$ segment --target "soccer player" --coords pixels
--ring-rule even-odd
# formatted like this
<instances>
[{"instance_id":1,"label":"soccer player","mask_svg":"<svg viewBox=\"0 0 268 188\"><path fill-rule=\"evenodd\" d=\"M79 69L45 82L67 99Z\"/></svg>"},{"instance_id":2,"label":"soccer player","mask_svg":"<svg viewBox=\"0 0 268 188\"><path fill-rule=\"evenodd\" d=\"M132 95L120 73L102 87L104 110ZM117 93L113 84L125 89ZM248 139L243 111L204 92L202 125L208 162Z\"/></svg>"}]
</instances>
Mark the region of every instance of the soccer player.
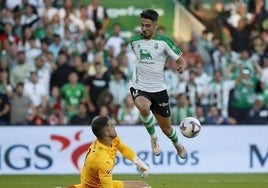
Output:
<instances>
[{"instance_id":1,"label":"soccer player","mask_svg":"<svg viewBox=\"0 0 268 188\"><path fill-rule=\"evenodd\" d=\"M67 188L130 188L134 188L149 187L145 182L141 181L119 181L113 180L112 175L112 171L114 167L117 151L119 151L123 156L131 161L138 167L141 172L141 177L146 177L149 173L149 169L147 165L138 157L134 151L122 142L115 129L115 127L107 116L99 116L93 119L92 126L92 130L94 134L97 138L91 145L88 150L85 160L84 165L82 169L80 179L81 183L77 185L70 186Z\"/></svg>"},{"instance_id":2,"label":"soccer player","mask_svg":"<svg viewBox=\"0 0 268 188\"><path fill-rule=\"evenodd\" d=\"M178 73L182 74L187 65L184 59L183 59L181 50L168 38L162 35L157 34L158 20L158 14L155 10L147 9L140 14L140 21L142 33L131 37L130 41L131 47L138 61L136 65L136 70L133 71L133 76L131 82L132 85L130 89L135 104L139 110L141 115L141 120L150 135L151 139L152 150L154 155L160 155L161 151L155 131L154 122L155 117L162 131L173 143L179 156L184 159L187 155L186 151L183 145L178 141L178 137L176 131L171 124L170 107L169 100L164 79L164 72L163 72L166 61L168 57L177 62L177 66Z\"/></svg>"}]
</instances>

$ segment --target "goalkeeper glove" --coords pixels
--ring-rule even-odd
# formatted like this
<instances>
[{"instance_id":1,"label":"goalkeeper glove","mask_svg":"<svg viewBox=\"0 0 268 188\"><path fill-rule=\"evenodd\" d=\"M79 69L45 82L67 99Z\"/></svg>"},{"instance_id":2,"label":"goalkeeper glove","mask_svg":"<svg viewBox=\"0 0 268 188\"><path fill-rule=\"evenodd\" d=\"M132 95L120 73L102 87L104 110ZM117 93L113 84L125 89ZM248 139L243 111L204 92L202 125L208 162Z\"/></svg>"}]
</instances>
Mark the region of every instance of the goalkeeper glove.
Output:
<instances>
[{"instance_id":1,"label":"goalkeeper glove","mask_svg":"<svg viewBox=\"0 0 268 188\"><path fill-rule=\"evenodd\" d=\"M149 167L137 156L135 156L133 160L134 164L138 167L142 174L141 175L142 178L144 178L148 176L149 174Z\"/></svg>"}]
</instances>

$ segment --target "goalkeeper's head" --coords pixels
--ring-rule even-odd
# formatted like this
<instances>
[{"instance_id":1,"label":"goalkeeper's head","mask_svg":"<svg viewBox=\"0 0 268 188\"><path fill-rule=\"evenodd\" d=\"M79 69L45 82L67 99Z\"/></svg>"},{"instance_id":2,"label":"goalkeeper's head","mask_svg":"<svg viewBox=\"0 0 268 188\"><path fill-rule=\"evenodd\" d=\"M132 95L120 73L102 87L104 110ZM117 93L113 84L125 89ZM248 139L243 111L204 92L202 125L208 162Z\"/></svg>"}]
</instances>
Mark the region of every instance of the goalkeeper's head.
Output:
<instances>
[{"instance_id":1,"label":"goalkeeper's head","mask_svg":"<svg viewBox=\"0 0 268 188\"><path fill-rule=\"evenodd\" d=\"M92 121L92 130L95 136L100 140L106 138L110 138L112 139L116 137L117 135L116 130L115 132L115 127L111 121L109 117L105 116L96 116Z\"/></svg>"}]
</instances>

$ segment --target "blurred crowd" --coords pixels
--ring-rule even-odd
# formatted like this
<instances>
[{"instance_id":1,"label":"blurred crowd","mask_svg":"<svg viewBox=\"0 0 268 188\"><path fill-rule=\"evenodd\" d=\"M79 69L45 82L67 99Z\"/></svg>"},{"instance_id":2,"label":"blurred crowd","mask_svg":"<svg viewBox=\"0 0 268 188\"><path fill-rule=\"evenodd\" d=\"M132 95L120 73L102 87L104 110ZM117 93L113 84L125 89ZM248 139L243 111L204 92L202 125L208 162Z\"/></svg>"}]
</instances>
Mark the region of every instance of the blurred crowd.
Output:
<instances>
[{"instance_id":1,"label":"blurred crowd","mask_svg":"<svg viewBox=\"0 0 268 188\"><path fill-rule=\"evenodd\" d=\"M97 115L109 115L115 124L122 125L140 125L139 113L129 93L129 83L136 61L126 38L123 37L120 23L110 24L110 19L105 6L97 0L92 0L86 5L80 1L66 0L16 0L10 1L0 0L0 94L0 125L89 125L93 117ZM187 8L208 28L200 34L196 32L193 26L191 41L174 41L179 46L188 65L187 70L181 75L177 74L176 63L168 59L164 72L171 104L172 124L179 124L184 116L193 116L198 118L203 125L242 124L268 124L268 13L263 0L256 0L250 5L241 1L232 0L228 3L215 1L209 10L204 10L200 4L191 3ZM158 30L159 34L165 34L165 27L159 26ZM138 34L141 30L136 28L132 34ZM112 33L107 32L108 27L112 28Z\"/></svg>"}]
</instances>

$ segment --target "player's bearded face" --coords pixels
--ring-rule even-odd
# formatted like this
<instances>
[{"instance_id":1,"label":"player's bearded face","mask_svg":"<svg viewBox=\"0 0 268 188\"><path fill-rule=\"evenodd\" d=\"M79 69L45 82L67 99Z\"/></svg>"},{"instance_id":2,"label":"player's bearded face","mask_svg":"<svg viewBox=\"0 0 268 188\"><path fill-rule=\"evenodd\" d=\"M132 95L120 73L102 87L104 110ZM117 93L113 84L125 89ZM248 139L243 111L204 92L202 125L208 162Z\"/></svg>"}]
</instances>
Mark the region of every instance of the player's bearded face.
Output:
<instances>
[{"instance_id":1,"label":"player's bearded face","mask_svg":"<svg viewBox=\"0 0 268 188\"><path fill-rule=\"evenodd\" d=\"M154 38L157 26L157 22L153 22L153 21L149 19L141 18L140 20L141 24L141 28L143 37L147 39L151 39Z\"/></svg>"},{"instance_id":2,"label":"player's bearded face","mask_svg":"<svg viewBox=\"0 0 268 188\"><path fill-rule=\"evenodd\" d=\"M109 125L108 129L110 137L113 138L115 138L117 135L117 133L115 129L115 126L109 121L108 125Z\"/></svg>"}]
</instances>

